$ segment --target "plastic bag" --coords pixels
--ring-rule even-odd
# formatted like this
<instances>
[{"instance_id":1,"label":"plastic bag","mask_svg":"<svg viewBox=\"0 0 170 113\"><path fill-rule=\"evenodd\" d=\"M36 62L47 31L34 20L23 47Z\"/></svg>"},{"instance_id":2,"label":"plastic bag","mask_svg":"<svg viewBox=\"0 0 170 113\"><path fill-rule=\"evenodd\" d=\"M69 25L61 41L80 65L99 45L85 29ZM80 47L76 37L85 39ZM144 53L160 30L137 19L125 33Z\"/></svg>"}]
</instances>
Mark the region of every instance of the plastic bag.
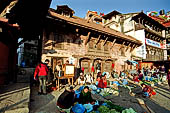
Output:
<instances>
[{"instance_id":1,"label":"plastic bag","mask_svg":"<svg viewBox=\"0 0 170 113\"><path fill-rule=\"evenodd\" d=\"M81 104L76 104L76 105L72 107L72 111L75 113L84 113L85 111L85 107Z\"/></svg>"},{"instance_id":2,"label":"plastic bag","mask_svg":"<svg viewBox=\"0 0 170 113\"><path fill-rule=\"evenodd\" d=\"M87 111L87 113L92 111L93 109L93 105L91 104L85 104L83 105Z\"/></svg>"}]
</instances>

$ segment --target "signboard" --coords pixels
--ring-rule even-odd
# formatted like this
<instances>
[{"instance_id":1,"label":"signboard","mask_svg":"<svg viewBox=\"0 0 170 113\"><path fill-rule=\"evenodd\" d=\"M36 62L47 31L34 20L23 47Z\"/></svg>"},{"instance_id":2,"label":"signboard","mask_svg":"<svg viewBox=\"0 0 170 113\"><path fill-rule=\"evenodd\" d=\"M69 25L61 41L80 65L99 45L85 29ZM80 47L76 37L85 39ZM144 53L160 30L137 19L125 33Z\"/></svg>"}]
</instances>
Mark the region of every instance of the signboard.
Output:
<instances>
[{"instance_id":1,"label":"signboard","mask_svg":"<svg viewBox=\"0 0 170 113\"><path fill-rule=\"evenodd\" d=\"M140 57L144 59L146 59L146 45L144 44L136 48L135 49L132 53L134 56Z\"/></svg>"},{"instance_id":2,"label":"signboard","mask_svg":"<svg viewBox=\"0 0 170 113\"><path fill-rule=\"evenodd\" d=\"M149 45L153 46L154 47L165 49L166 49L166 40L163 41L163 44L160 43L146 38L145 41L146 39L146 44Z\"/></svg>"},{"instance_id":3,"label":"signboard","mask_svg":"<svg viewBox=\"0 0 170 113\"><path fill-rule=\"evenodd\" d=\"M68 64L64 66L64 76L74 76L74 65Z\"/></svg>"},{"instance_id":4,"label":"signboard","mask_svg":"<svg viewBox=\"0 0 170 113\"><path fill-rule=\"evenodd\" d=\"M160 43L146 38L146 44L149 45L156 47L161 48L161 44Z\"/></svg>"}]
</instances>

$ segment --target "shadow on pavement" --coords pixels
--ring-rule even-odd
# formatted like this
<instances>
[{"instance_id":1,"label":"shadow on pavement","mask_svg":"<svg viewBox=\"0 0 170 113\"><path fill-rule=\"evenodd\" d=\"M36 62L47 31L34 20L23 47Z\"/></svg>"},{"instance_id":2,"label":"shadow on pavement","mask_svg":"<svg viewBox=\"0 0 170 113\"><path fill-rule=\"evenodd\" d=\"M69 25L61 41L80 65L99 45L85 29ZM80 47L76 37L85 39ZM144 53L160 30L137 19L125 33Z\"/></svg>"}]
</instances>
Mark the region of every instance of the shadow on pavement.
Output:
<instances>
[{"instance_id":1,"label":"shadow on pavement","mask_svg":"<svg viewBox=\"0 0 170 113\"><path fill-rule=\"evenodd\" d=\"M159 105L151 99L146 99L148 100L144 99L146 100L145 103L148 107L149 107L156 113L170 113L170 111L167 109Z\"/></svg>"},{"instance_id":2,"label":"shadow on pavement","mask_svg":"<svg viewBox=\"0 0 170 113\"><path fill-rule=\"evenodd\" d=\"M1 97L13 94L14 93L15 93L29 89L29 84L27 83L15 83L13 84L12 84L0 86L0 97Z\"/></svg>"},{"instance_id":3,"label":"shadow on pavement","mask_svg":"<svg viewBox=\"0 0 170 113\"><path fill-rule=\"evenodd\" d=\"M28 102L28 98L24 99L14 104L12 104L8 106L4 107L0 109L0 113L2 112L2 113L8 110L9 110L14 107L18 105L26 102L27 100ZM23 108L24 108L24 107L23 106ZM17 109L17 108L16 107L16 109Z\"/></svg>"},{"instance_id":4,"label":"shadow on pavement","mask_svg":"<svg viewBox=\"0 0 170 113\"><path fill-rule=\"evenodd\" d=\"M38 86L32 86L31 89L31 96L30 109L30 113L36 113L41 112L50 113L54 113L52 112L56 113L57 109L56 104L56 100L55 96L50 93L49 93L46 95L38 95Z\"/></svg>"}]
</instances>

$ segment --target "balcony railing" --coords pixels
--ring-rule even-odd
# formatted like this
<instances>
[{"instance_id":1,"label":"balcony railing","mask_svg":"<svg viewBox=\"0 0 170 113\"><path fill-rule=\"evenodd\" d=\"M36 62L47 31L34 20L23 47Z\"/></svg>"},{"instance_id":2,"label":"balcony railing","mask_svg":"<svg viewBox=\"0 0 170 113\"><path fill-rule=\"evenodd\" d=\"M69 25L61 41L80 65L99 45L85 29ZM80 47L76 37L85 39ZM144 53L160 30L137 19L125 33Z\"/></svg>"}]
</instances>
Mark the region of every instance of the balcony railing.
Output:
<instances>
[{"instance_id":1,"label":"balcony railing","mask_svg":"<svg viewBox=\"0 0 170 113\"><path fill-rule=\"evenodd\" d=\"M157 35L161 37L162 37L162 33L154 30L150 27L149 26L145 26L141 24L136 24L135 26L135 30L139 30L144 29Z\"/></svg>"}]
</instances>

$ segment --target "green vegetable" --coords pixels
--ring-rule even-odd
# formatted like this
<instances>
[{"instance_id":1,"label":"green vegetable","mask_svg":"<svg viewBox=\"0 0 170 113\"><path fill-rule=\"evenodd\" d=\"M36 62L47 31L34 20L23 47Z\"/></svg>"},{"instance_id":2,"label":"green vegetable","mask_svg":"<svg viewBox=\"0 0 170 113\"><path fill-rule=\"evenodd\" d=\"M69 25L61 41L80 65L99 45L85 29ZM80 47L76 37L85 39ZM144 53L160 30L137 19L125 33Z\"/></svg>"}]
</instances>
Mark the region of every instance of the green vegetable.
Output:
<instances>
[{"instance_id":1,"label":"green vegetable","mask_svg":"<svg viewBox=\"0 0 170 113\"><path fill-rule=\"evenodd\" d=\"M100 106L98 109L99 112L102 113L109 113L109 111L110 111L108 107L104 106Z\"/></svg>"},{"instance_id":2,"label":"green vegetable","mask_svg":"<svg viewBox=\"0 0 170 113\"><path fill-rule=\"evenodd\" d=\"M108 108L113 109L114 109L119 112L121 112L125 109L124 108L118 105L111 104L113 103L110 101L105 102L107 103L108 107Z\"/></svg>"},{"instance_id":3,"label":"green vegetable","mask_svg":"<svg viewBox=\"0 0 170 113\"><path fill-rule=\"evenodd\" d=\"M121 112L123 113L137 113L131 108L127 109L126 109Z\"/></svg>"},{"instance_id":4,"label":"green vegetable","mask_svg":"<svg viewBox=\"0 0 170 113\"><path fill-rule=\"evenodd\" d=\"M108 112L111 113L121 113L119 112L118 112L114 109L112 109Z\"/></svg>"}]
</instances>

